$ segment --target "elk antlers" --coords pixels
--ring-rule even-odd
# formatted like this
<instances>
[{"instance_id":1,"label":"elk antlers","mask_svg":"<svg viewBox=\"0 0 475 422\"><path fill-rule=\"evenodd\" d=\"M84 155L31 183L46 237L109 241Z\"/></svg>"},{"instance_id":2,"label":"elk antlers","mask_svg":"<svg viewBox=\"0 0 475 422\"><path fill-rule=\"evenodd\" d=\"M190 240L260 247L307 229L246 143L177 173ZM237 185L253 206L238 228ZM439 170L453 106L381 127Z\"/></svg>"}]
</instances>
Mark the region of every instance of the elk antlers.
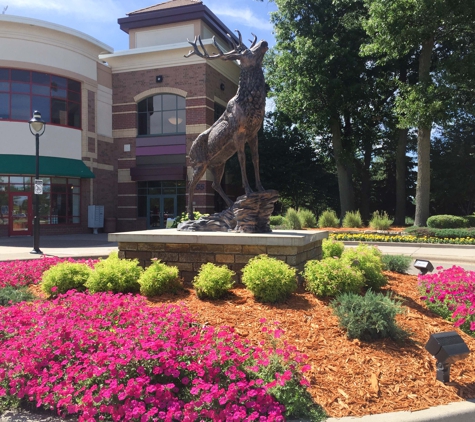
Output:
<instances>
[{"instance_id":1,"label":"elk antlers","mask_svg":"<svg viewBox=\"0 0 475 422\"><path fill-rule=\"evenodd\" d=\"M229 38L228 42L233 45L233 50L228 52L224 52L219 46L216 41L215 36L212 37L213 43L219 53L210 55L205 48L200 36L195 36L194 40L193 42L187 39L189 43L193 48L185 57L189 57L194 54L200 57L207 59L214 59L224 57L234 56L238 56L244 53L248 49L242 42L242 38L241 33L237 30L234 31L238 33L239 39L237 44L229 33L227 35ZM250 47L251 48L254 46L257 40L257 36L253 34L254 38ZM200 50L197 43L201 46L202 52Z\"/></svg>"}]
</instances>

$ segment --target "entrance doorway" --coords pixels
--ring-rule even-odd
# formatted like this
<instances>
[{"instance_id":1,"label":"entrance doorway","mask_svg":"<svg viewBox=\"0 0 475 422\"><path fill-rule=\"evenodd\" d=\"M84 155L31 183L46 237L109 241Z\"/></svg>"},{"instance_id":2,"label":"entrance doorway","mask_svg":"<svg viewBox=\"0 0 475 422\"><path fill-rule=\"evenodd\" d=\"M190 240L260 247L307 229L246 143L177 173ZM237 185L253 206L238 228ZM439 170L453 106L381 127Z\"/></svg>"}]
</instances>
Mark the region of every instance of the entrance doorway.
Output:
<instances>
[{"instance_id":1,"label":"entrance doorway","mask_svg":"<svg viewBox=\"0 0 475 422\"><path fill-rule=\"evenodd\" d=\"M9 236L28 235L32 235L32 194L29 192L20 192L22 193L11 192L9 195Z\"/></svg>"},{"instance_id":2,"label":"entrance doorway","mask_svg":"<svg viewBox=\"0 0 475 422\"><path fill-rule=\"evenodd\" d=\"M147 229L154 229L165 228L167 223L168 218L172 219L176 217L177 213L177 199L176 195L149 195L147 198Z\"/></svg>"}]
</instances>

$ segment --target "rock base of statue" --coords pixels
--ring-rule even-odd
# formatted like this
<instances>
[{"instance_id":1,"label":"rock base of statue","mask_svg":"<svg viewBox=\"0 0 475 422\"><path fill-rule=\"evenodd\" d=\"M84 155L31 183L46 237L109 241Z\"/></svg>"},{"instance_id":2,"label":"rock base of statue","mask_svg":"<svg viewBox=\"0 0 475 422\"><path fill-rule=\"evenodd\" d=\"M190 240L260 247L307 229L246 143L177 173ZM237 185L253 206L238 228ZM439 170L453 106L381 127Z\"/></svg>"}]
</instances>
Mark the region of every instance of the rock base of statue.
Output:
<instances>
[{"instance_id":1,"label":"rock base of statue","mask_svg":"<svg viewBox=\"0 0 475 422\"><path fill-rule=\"evenodd\" d=\"M245 195L238 197L234 204L229 208L220 213L216 213L206 217L202 217L198 220L189 220L181 223L177 226L179 231L204 231L252 233L267 233L271 232L270 223L270 217L274 209L274 204L279 200L279 193L275 190L267 190L260 192L254 192L249 195Z\"/></svg>"}]
</instances>

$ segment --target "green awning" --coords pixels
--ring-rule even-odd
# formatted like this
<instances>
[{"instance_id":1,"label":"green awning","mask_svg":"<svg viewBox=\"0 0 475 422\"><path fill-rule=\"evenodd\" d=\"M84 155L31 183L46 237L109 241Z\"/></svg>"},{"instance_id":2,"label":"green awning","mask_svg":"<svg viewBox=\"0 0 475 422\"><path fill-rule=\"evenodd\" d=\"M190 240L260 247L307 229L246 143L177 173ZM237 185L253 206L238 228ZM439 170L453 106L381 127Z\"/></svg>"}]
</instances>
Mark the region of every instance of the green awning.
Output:
<instances>
[{"instance_id":1,"label":"green awning","mask_svg":"<svg viewBox=\"0 0 475 422\"><path fill-rule=\"evenodd\" d=\"M40 176L76 177L81 178L94 178L95 176L82 160L53 157L44 157L40 156L39 169ZM0 174L19 175L35 175L36 171L36 157L27 155L18 155L0 154Z\"/></svg>"}]
</instances>

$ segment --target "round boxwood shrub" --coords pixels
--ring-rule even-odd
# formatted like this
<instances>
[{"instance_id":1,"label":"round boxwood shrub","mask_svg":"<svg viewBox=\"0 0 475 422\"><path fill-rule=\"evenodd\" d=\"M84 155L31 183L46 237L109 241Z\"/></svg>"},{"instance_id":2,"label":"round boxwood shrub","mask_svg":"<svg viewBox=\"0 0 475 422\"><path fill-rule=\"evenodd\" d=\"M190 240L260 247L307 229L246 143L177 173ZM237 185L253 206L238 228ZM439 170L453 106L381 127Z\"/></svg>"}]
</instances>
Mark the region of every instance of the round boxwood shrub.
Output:
<instances>
[{"instance_id":1,"label":"round boxwood shrub","mask_svg":"<svg viewBox=\"0 0 475 422\"><path fill-rule=\"evenodd\" d=\"M403 312L401 305L390 297L368 290L364 296L351 293L340 294L331 304L334 314L338 317L340 326L347 330L347 334L349 338L355 338L368 341L382 338L389 337L395 340L400 340L406 337L407 333L396 324L395 320L395 316Z\"/></svg>"},{"instance_id":2,"label":"round boxwood shrub","mask_svg":"<svg viewBox=\"0 0 475 422\"><path fill-rule=\"evenodd\" d=\"M275 226L280 226L284 224L284 217L281 215L274 215L270 216L270 225Z\"/></svg>"},{"instance_id":3,"label":"round boxwood shrub","mask_svg":"<svg viewBox=\"0 0 475 422\"><path fill-rule=\"evenodd\" d=\"M466 218L458 216L450 215L435 215L427 218L427 226L431 228L464 228L469 226L469 223Z\"/></svg>"},{"instance_id":4,"label":"round boxwood shrub","mask_svg":"<svg viewBox=\"0 0 475 422\"><path fill-rule=\"evenodd\" d=\"M272 303L284 301L297 289L296 270L284 262L264 255L260 255L251 259L242 270L242 282L254 295L257 301Z\"/></svg>"},{"instance_id":5,"label":"round boxwood shrub","mask_svg":"<svg viewBox=\"0 0 475 422\"><path fill-rule=\"evenodd\" d=\"M140 291L140 285L138 281L143 271L137 259L132 260L126 259L119 259L117 252L112 252L106 260L101 260L95 264L94 269L85 285L91 293L100 292L106 292L110 291L114 293L136 293Z\"/></svg>"},{"instance_id":6,"label":"round boxwood shrub","mask_svg":"<svg viewBox=\"0 0 475 422\"><path fill-rule=\"evenodd\" d=\"M145 296L150 297L167 293L175 293L182 289L179 277L179 271L177 267L173 266L169 266L159 260L155 260L140 276L138 282L140 286L140 293Z\"/></svg>"},{"instance_id":7,"label":"round boxwood shrub","mask_svg":"<svg viewBox=\"0 0 475 422\"><path fill-rule=\"evenodd\" d=\"M322 246L323 258L336 258L334 257L340 258L344 250L344 243L333 239L324 239L322 243Z\"/></svg>"},{"instance_id":8,"label":"round boxwood shrub","mask_svg":"<svg viewBox=\"0 0 475 422\"><path fill-rule=\"evenodd\" d=\"M194 278L193 285L197 295L201 299L207 298L212 299L218 299L224 296L232 287L234 282L233 282L232 278L235 274L235 272L231 270L226 266L218 266L212 263L208 263L202 265L198 273Z\"/></svg>"},{"instance_id":9,"label":"round boxwood shrub","mask_svg":"<svg viewBox=\"0 0 475 422\"><path fill-rule=\"evenodd\" d=\"M306 289L315 295L320 297L331 296L346 292L359 292L364 284L364 277L362 272L356 268L352 267L348 262L338 259L329 257L322 260L311 260L306 263L302 274L306 283Z\"/></svg>"},{"instance_id":10,"label":"round boxwood shrub","mask_svg":"<svg viewBox=\"0 0 475 422\"><path fill-rule=\"evenodd\" d=\"M351 265L358 269L363 273L365 281L365 285L370 288L376 290L387 284L387 280L383 273L384 266L382 260L382 253L374 246L364 244L360 244L355 248L347 248L342 254L341 259Z\"/></svg>"},{"instance_id":11,"label":"round boxwood shrub","mask_svg":"<svg viewBox=\"0 0 475 422\"><path fill-rule=\"evenodd\" d=\"M63 294L70 290L74 289L78 291L82 291L86 290L85 284L90 276L92 271L88 265L84 263L62 262L51 267L43 273L40 285L43 292L49 297L54 297L59 294Z\"/></svg>"}]
</instances>

